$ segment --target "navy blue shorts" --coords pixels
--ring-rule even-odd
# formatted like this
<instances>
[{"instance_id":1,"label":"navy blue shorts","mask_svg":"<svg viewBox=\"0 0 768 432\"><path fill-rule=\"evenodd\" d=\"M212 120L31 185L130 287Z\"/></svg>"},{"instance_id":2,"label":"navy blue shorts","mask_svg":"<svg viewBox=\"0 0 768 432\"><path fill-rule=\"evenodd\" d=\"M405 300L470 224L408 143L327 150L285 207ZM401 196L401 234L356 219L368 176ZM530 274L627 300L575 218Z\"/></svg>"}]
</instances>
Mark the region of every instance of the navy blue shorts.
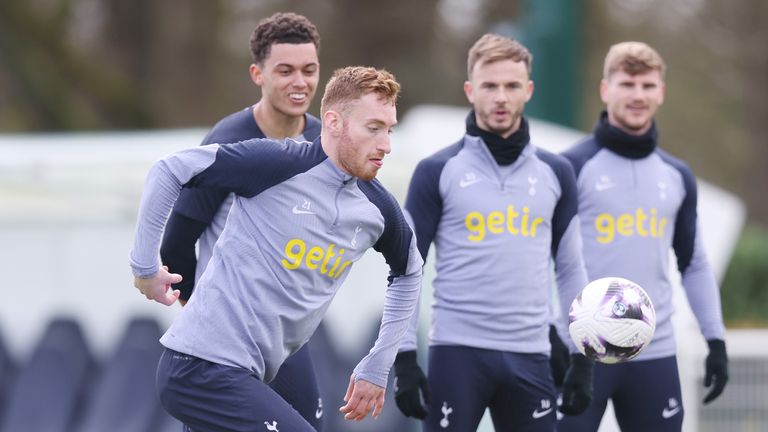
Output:
<instances>
[{"instance_id":1,"label":"navy blue shorts","mask_svg":"<svg viewBox=\"0 0 768 432\"><path fill-rule=\"evenodd\" d=\"M617 422L623 432L681 432L684 413L676 356L659 359L629 362L611 365L596 363L594 371L594 387L593 400L586 412L578 416L564 416L558 423L558 430L565 432L592 432L597 430L603 416L608 399L612 399Z\"/></svg>"},{"instance_id":2,"label":"navy blue shorts","mask_svg":"<svg viewBox=\"0 0 768 432\"><path fill-rule=\"evenodd\" d=\"M309 423L319 432L322 432L323 408L313 364L310 356L309 347L305 344L282 364L276 376L269 386L291 405Z\"/></svg>"},{"instance_id":3,"label":"navy blue shorts","mask_svg":"<svg viewBox=\"0 0 768 432\"><path fill-rule=\"evenodd\" d=\"M506 352L460 346L432 346L429 351L428 378L432 396L428 416L424 422L424 431L430 432L457 431L464 432L476 430L486 408L490 408L492 420L496 431L553 431L556 419L556 396L547 355L541 354L527 354Z\"/></svg>"},{"instance_id":4,"label":"navy blue shorts","mask_svg":"<svg viewBox=\"0 0 768 432\"><path fill-rule=\"evenodd\" d=\"M199 432L235 431L244 432L286 431L307 432L316 431L294 408L272 389L249 370L214 363L165 348L158 365L157 376L157 387L160 400L164 408L173 416L185 424L188 430Z\"/></svg>"}]
</instances>

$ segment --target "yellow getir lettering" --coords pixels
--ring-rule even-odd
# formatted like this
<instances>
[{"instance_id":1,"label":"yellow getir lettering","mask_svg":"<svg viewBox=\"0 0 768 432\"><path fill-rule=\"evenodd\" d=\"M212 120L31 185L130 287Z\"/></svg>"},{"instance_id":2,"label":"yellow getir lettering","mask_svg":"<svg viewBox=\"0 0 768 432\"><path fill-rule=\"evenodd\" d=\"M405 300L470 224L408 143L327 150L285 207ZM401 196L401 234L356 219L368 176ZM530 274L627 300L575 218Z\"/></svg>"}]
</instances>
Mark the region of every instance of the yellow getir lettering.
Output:
<instances>
[{"instance_id":1,"label":"yellow getir lettering","mask_svg":"<svg viewBox=\"0 0 768 432\"><path fill-rule=\"evenodd\" d=\"M625 236L629 236L633 235L634 218L629 214L620 214L616 222L617 230L621 235Z\"/></svg>"},{"instance_id":2,"label":"yellow getir lettering","mask_svg":"<svg viewBox=\"0 0 768 432\"><path fill-rule=\"evenodd\" d=\"M336 259L333 266L328 274L329 277L334 277L335 273L336 270L341 262L345 249L343 249L343 248L339 250L339 254Z\"/></svg>"},{"instance_id":3,"label":"yellow getir lettering","mask_svg":"<svg viewBox=\"0 0 768 432\"><path fill-rule=\"evenodd\" d=\"M615 217L608 213L602 213L597 216L595 220L595 227L598 233L596 240L600 243L609 243L613 241L617 233L625 237L630 237L636 235L640 237L647 237L656 238L664 236L664 230L668 222L667 218L659 218L657 209L652 208L647 212L642 208L637 208L633 214L629 213L623 213L619 214Z\"/></svg>"},{"instance_id":4,"label":"yellow getir lettering","mask_svg":"<svg viewBox=\"0 0 768 432\"><path fill-rule=\"evenodd\" d=\"M333 250L335 246L335 244L329 244L328 248L320 268L320 272L325 275L328 271L327 267L326 267L331 257L335 256L335 254Z\"/></svg>"},{"instance_id":5,"label":"yellow getir lettering","mask_svg":"<svg viewBox=\"0 0 768 432\"><path fill-rule=\"evenodd\" d=\"M306 243L300 239L292 239L285 245L285 255L288 260L284 259L280 261L284 267L290 270L298 268L302 262L306 249Z\"/></svg>"},{"instance_id":6,"label":"yellow getir lettering","mask_svg":"<svg viewBox=\"0 0 768 432\"><path fill-rule=\"evenodd\" d=\"M475 211L468 213L465 218L465 225L469 232L468 239L474 242L479 242L485 239L487 232L491 234L505 234L505 228L512 235L521 235L527 237L535 237L537 228L544 221L544 217L534 217L531 213L529 206L523 206L522 214L516 211L514 205L507 205L506 213L501 211L491 211L486 216L479 212ZM519 225L515 224L519 218Z\"/></svg>"},{"instance_id":7,"label":"yellow getir lettering","mask_svg":"<svg viewBox=\"0 0 768 432\"><path fill-rule=\"evenodd\" d=\"M536 235L536 231L537 225L544 222L544 220L542 217L538 217L533 220L533 221L531 225L530 232L531 237L535 237Z\"/></svg>"},{"instance_id":8,"label":"yellow getir lettering","mask_svg":"<svg viewBox=\"0 0 768 432\"><path fill-rule=\"evenodd\" d=\"M523 214L521 224L521 232L523 236L529 236L528 227L529 213L529 209L526 205L524 208L523 206Z\"/></svg>"},{"instance_id":9,"label":"yellow getir lettering","mask_svg":"<svg viewBox=\"0 0 768 432\"><path fill-rule=\"evenodd\" d=\"M344 271L350 264L351 266L351 261L345 261L339 270L334 277L334 278L338 279Z\"/></svg>"},{"instance_id":10,"label":"yellow getir lettering","mask_svg":"<svg viewBox=\"0 0 768 432\"><path fill-rule=\"evenodd\" d=\"M664 229L666 226L668 221L667 218L661 218L661 219L659 222L659 230L658 228L659 233L658 235L659 237L663 237L664 235Z\"/></svg>"},{"instance_id":11,"label":"yellow getir lettering","mask_svg":"<svg viewBox=\"0 0 768 432\"><path fill-rule=\"evenodd\" d=\"M487 221L487 228L491 233L498 234L502 233L505 229L501 226L504 224L504 214L498 211L494 211L488 214Z\"/></svg>"},{"instance_id":12,"label":"yellow getir lettering","mask_svg":"<svg viewBox=\"0 0 768 432\"><path fill-rule=\"evenodd\" d=\"M311 269L315 270L318 266L318 262L324 257L325 252L322 248L318 246L314 246L308 251L306 258L306 266Z\"/></svg>"},{"instance_id":13,"label":"yellow getir lettering","mask_svg":"<svg viewBox=\"0 0 768 432\"><path fill-rule=\"evenodd\" d=\"M511 234L516 235L518 234L518 229L514 226L514 222L517 217L519 213L515 211L513 205L509 205L507 209L507 224L508 230Z\"/></svg>"},{"instance_id":14,"label":"yellow getir lettering","mask_svg":"<svg viewBox=\"0 0 768 432\"><path fill-rule=\"evenodd\" d=\"M595 222L595 228L602 236L597 236L597 241L604 244L609 243L613 241L614 235L614 219L610 214L606 213L601 213L596 217Z\"/></svg>"},{"instance_id":15,"label":"yellow getir lettering","mask_svg":"<svg viewBox=\"0 0 768 432\"><path fill-rule=\"evenodd\" d=\"M647 221L647 216L645 212L644 212L642 208L637 208L635 218L636 222L636 226L635 228L638 235L644 237L648 236L648 232L644 226L644 221Z\"/></svg>"},{"instance_id":16,"label":"yellow getir lettering","mask_svg":"<svg viewBox=\"0 0 768 432\"><path fill-rule=\"evenodd\" d=\"M286 243L284 251L285 257L281 260L281 264L287 269L292 270L299 268L303 262L307 269L316 271L333 279L339 278L344 271L352 264L352 261L343 259L344 249L339 249L338 254L334 252L335 244L330 244L324 249L320 246L311 246L307 251L307 245L302 239L292 239ZM331 261L335 256L335 260L329 270Z\"/></svg>"},{"instance_id":17,"label":"yellow getir lettering","mask_svg":"<svg viewBox=\"0 0 768 432\"><path fill-rule=\"evenodd\" d=\"M466 215L465 221L465 225L471 234L467 237L471 241L478 242L482 240L485 236L485 222L484 218L482 214L478 212L472 212Z\"/></svg>"}]
</instances>

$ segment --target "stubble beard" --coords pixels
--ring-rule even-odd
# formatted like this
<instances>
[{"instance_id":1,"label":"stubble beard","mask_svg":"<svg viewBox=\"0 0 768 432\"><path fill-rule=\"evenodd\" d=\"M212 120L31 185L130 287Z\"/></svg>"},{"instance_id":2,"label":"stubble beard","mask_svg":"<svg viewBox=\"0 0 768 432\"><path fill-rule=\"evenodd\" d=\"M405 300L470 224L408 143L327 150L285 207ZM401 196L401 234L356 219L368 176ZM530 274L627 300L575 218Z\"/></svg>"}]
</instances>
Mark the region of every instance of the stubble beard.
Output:
<instances>
[{"instance_id":1,"label":"stubble beard","mask_svg":"<svg viewBox=\"0 0 768 432\"><path fill-rule=\"evenodd\" d=\"M486 126L488 131L495 134L500 136L505 137L511 134L515 125L521 117L523 113L515 111L511 111L510 114L510 121L508 125L504 126L494 127L490 120L493 116L492 112L484 118L484 122Z\"/></svg>"},{"instance_id":2,"label":"stubble beard","mask_svg":"<svg viewBox=\"0 0 768 432\"><path fill-rule=\"evenodd\" d=\"M338 153L339 163L344 170L351 175L366 181L374 179L377 173L377 170L368 170L365 161L361 164L357 162L359 155L355 150L354 145L345 128L340 138L339 143L339 149Z\"/></svg>"}]
</instances>

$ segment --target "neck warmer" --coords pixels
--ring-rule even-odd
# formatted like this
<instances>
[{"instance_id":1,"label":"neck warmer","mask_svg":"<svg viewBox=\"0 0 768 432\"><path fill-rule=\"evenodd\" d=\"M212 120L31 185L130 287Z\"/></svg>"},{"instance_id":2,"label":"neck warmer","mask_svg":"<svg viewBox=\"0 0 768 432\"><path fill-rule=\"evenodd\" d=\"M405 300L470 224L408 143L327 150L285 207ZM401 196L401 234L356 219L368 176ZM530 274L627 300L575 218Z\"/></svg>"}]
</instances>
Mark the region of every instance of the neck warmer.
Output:
<instances>
[{"instance_id":1,"label":"neck warmer","mask_svg":"<svg viewBox=\"0 0 768 432\"><path fill-rule=\"evenodd\" d=\"M645 158L656 149L658 137L655 121L652 124L648 131L641 135L632 135L610 124L608 120L607 112L603 110L597 124L594 129L594 134L596 141L599 145L608 149L624 157L632 159L638 159Z\"/></svg>"},{"instance_id":2,"label":"neck warmer","mask_svg":"<svg viewBox=\"0 0 768 432\"><path fill-rule=\"evenodd\" d=\"M530 140L528 123L525 117L521 117L520 127L508 137L504 138L494 133L482 129L478 127L476 121L475 112L473 109L468 115L466 119L466 134L472 136L477 136L481 138L488 148L495 160L500 165L509 165L515 162L524 148Z\"/></svg>"}]
</instances>

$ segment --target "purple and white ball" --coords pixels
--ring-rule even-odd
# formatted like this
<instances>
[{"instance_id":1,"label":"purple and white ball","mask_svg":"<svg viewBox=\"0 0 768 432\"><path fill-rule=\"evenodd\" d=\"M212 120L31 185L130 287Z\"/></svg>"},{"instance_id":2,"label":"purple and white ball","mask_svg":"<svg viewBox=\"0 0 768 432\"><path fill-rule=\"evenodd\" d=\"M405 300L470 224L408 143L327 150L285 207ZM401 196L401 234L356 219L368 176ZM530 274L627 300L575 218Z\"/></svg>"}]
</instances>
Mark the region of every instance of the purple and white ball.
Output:
<instances>
[{"instance_id":1,"label":"purple and white ball","mask_svg":"<svg viewBox=\"0 0 768 432\"><path fill-rule=\"evenodd\" d=\"M656 320L654 307L646 292L637 283L618 277L607 277L590 282L572 302L569 315L569 332L576 346L581 353L594 360L604 363L611 364L626 361L636 357L651 341L654 333Z\"/></svg>"}]
</instances>

